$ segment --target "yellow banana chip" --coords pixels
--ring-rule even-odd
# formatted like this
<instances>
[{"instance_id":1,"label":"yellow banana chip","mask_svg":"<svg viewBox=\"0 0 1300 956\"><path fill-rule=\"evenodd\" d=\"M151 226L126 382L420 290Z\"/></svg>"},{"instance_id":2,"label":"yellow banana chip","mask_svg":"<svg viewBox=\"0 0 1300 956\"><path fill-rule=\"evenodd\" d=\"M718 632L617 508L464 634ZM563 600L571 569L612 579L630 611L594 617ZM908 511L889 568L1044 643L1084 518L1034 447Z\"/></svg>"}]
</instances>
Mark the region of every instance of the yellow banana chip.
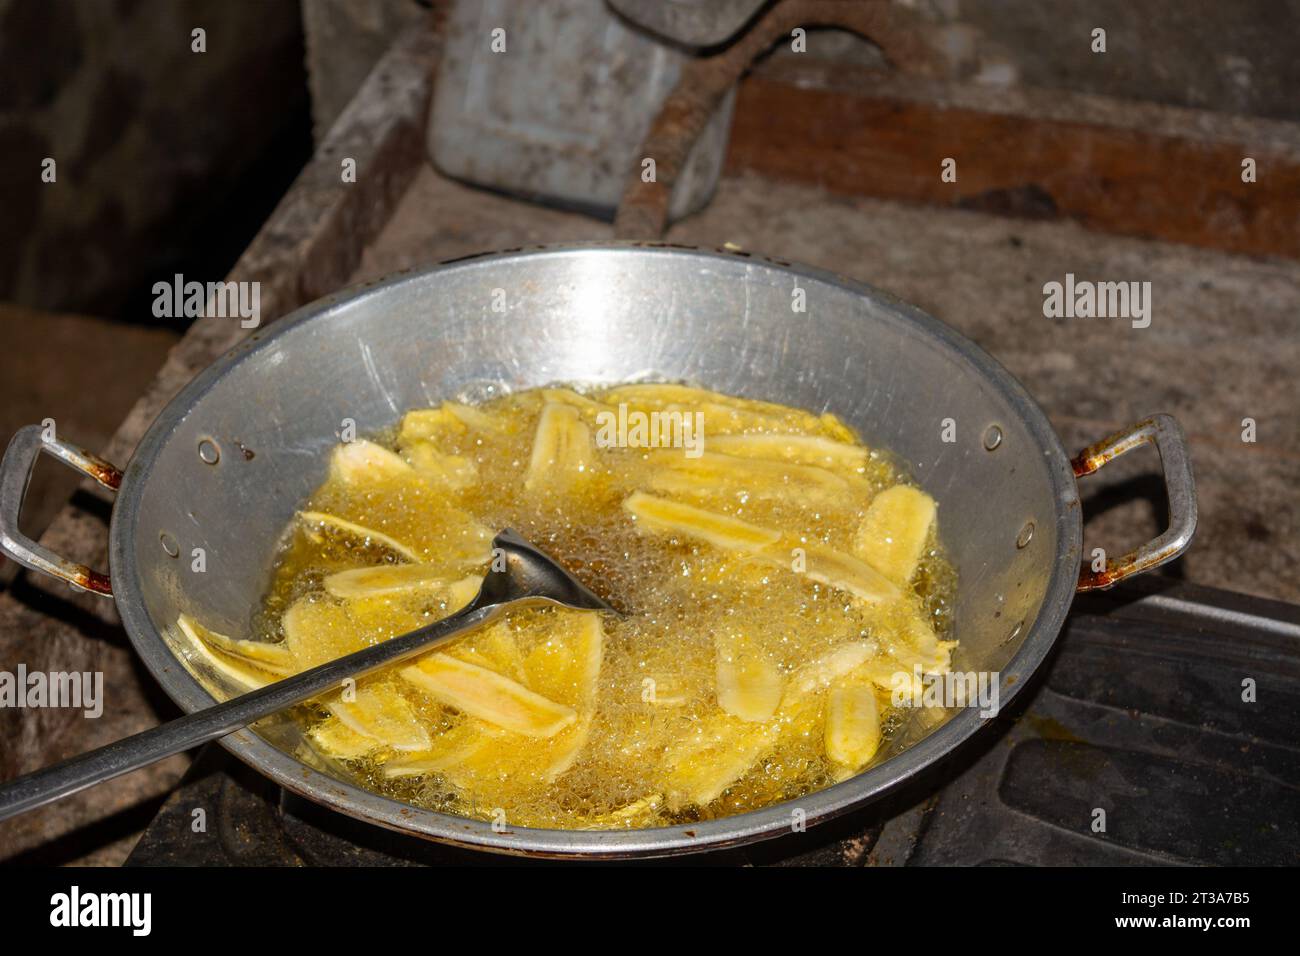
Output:
<instances>
[{"instance_id":1,"label":"yellow banana chip","mask_svg":"<svg viewBox=\"0 0 1300 956\"><path fill-rule=\"evenodd\" d=\"M501 422L496 418L483 412L478 409L460 402L450 401L444 403L443 408L452 416L468 429L490 432L499 432L504 430Z\"/></svg>"},{"instance_id":2,"label":"yellow banana chip","mask_svg":"<svg viewBox=\"0 0 1300 956\"><path fill-rule=\"evenodd\" d=\"M638 527L659 533L676 534L703 541L727 551L757 552L779 540L779 533L724 515L666 499L638 492L625 499L624 508L637 519Z\"/></svg>"},{"instance_id":3,"label":"yellow banana chip","mask_svg":"<svg viewBox=\"0 0 1300 956\"><path fill-rule=\"evenodd\" d=\"M449 588L447 595L404 595L343 601L324 596L308 596L297 601L286 611L281 620L285 648L289 650L298 669L307 669L408 632L430 622L429 607L441 605L439 617L448 614L452 598Z\"/></svg>"},{"instance_id":4,"label":"yellow banana chip","mask_svg":"<svg viewBox=\"0 0 1300 956\"><path fill-rule=\"evenodd\" d=\"M551 402L545 405L539 418L525 484L526 488L532 490L547 485L562 486L591 472L594 459L594 451L590 430L577 409L570 405Z\"/></svg>"},{"instance_id":5,"label":"yellow banana chip","mask_svg":"<svg viewBox=\"0 0 1300 956\"><path fill-rule=\"evenodd\" d=\"M911 615L903 631L889 648L889 656L906 670L911 671L919 667L922 674L946 674L951 668L951 652L958 644L954 641L940 641L929 623L918 615Z\"/></svg>"},{"instance_id":6,"label":"yellow banana chip","mask_svg":"<svg viewBox=\"0 0 1300 956\"><path fill-rule=\"evenodd\" d=\"M327 513L315 511L304 511L299 513L298 517L313 533L329 533L355 539L366 546L377 546L397 554L409 561L416 562L420 561L420 554L413 548L384 533Z\"/></svg>"},{"instance_id":7,"label":"yellow banana chip","mask_svg":"<svg viewBox=\"0 0 1300 956\"><path fill-rule=\"evenodd\" d=\"M778 666L750 641L740 637L719 637L715 643L717 656L716 669L718 704L724 711L745 721L766 721L775 714L781 702L784 686L784 680Z\"/></svg>"},{"instance_id":8,"label":"yellow banana chip","mask_svg":"<svg viewBox=\"0 0 1300 956\"><path fill-rule=\"evenodd\" d=\"M325 704L331 713L349 729L396 750L415 751L428 749L431 743L427 730L422 726L409 702L393 686L382 684L375 686L359 686L351 693L352 700L347 700L348 694L337 695Z\"/></svg>"},{"instance_id":9,"label":"yellow banana chip","mask_svg":"<svg viewBox=\"0 0 1300 956\"><path fill-rule=\"evenodd\" d=\"M322 541L380 548L415 563L460 565L467 560L487 560L492 532L448 500L447 488L424 477L397 455L370 443L357 441L338 447L327 478L300 514L300 523Z\"/></svg>"},{"instance_id":10,"label":"yellow banana chip","mask_svg":"<svg viewBox=\"0 0 1300 956\"><path fill-rule=\"evenodd\" d=\"M836 589L845 591L868 603L886 603L898 600L903 594L898 587L869 565L846 553L822 546L799 544L787 549L766 549L761 556L767 562L806 575L809 579Z\"/></svg>"},{"instance_id":11,"label":"yellow banana chip","mask_svg":"<svg viewBox=\"0 0 1300 956\"><path fill-rule=\"evenodd\" d=\"M350 484L362 485L394 478L402 479L411 476L411 467L395 453L370 441L357 439L337 446L331 456L330 462L331 478Z\"/></svg>"},{"instance_id":12,"label":"yellow banana chip","mask_svg":"<svg viewBox=\"0 0 1300 956\"><path fill-rule=\"evenodd\" d=\"M469 718L435 737L426 751L385 763L382 771L390 779L425 776L430 774L449 772L471 760L495 742L501 736L501 732L486 723Z\"/></svg>"},{"instance_id":13,"label":"yellow banana chip","mask_svg":"<svg viewBox=\"0 0 1300 956\"><path fill-rule=\"evenodd\" d=\"M720 436L708 441L711 450L738 457L783 460L811 466L857 469L865 465L869 452L865 447L821 436L796 433L758 433Z\"/></svg>"},{"instance_id":14,"label":"yellow banana chip","mask_svg":"<svg viewBox=\"0 0 1300 956\"><path fill-rule=\"evenodd\" d=\"M437 408L421 409L408 412L403 416L397 439L398 446L405 452L417 444L428 443L438 447L466 432L466 425L444 405Z\"/></svg>"},{"instance_id":15,"label":"yellow banana chip","mask_svg":"<svg viewBox=\"0 0 1300 956\"><path fill-rule=\"evenodd\" d=\"M333 596L343 599L356 599L445 588L449 582L435 569L426 565L410 564L406 565L384 565L351 569L326 576L323 583L326 591Z\"/></svg>"},{"instance_id":16,"label":"yellow banana chip","mask_svg":"<svg viewBox=\"0 0 1300 956\"><path fill-rule=\"evenodd\" d=\"M178 625L187 636L197 643L204 644L226 656L248 664L254 668L278 676L286 676L295 672L293 657L288 648L281 644L259 641L232 639L206 628L190 616L182 614L178 619Z\"/></svg>"},{"instance_id":17,"label":"yellow banana chip","mask_svg":"<svg viewBox=\"0 0 1300 956\"><path fill-rule=\"evenodd\" d=\"M178 627L189 639L191 647L197 656L213 671L232 682L240 689L247 690L257 689L274 681L276 676L247 660L222 653L213 649L199 634L192 619L183 615L177 620Z\"/></svg>"},{"instance_id":18,"label":"yellow banana chip","mask_svg":"<svg viewBox=\"0 0 1300 956\"><path fill-rule=\"evenodd\" d=\"M710 803L742 777L767 753L775 746L780 733L773 725L752 723L725 713L718 713L696 723L691 732L669 748L664 759L665 789L669 807L675 809L690 805L702 806Z\"/></svg>"},{"instance_id":19,"label":"yellow banana chip","mask_svg":"<svg viewBox=\"0 0 1300 956\"><path fill-rule=\"evenodd\" d=\"M561 615L560 635L539 643L524 661L523 668L528 685L536 691L573 706L577 714L576 723L554 739L551 752L547 757L543 776L549 783L570 769L578 758L589 737L596 710L598 682L603 659L604 639L601 617L595 612L572 612Z\"/></svg>"},{"instance_id":20,"label":"yellow banana chip","mask_svg":"<svg viewBox=\"0 0 1300 956\"><path fill-rule=\"evenodd\" d=\"M384 745L372 737L353 730L336 717L331 716L318 724L309 732L308 737L317 750L336 758L346 760L360 759Z\"/></svg>"},{"instance_id":21,"label":"yellow banana chip","mask_svg":"<svg viewBox=\"0 0 1300 956\"><path fill-rule=\"evenodd\" d=\"M653 456L652 461L659 470L650 476L653 489L673 493L707 495L744 493L765 500L778 500L813 508L839 501L847 507L853 505L850 483L846 478L820 467L785 461L743 457L715 452L706 452L692 459L678 451L664 451Z\"/></svg>"},{"instance_id":22,"label":"yellow banana chip","mask_svg":"<svg viewBox=\"0 0 1300 956\"><path fill-rule=\"evenodd\" d=\"M663 794L656 793L648 795L610 812L597 815L586 828L595 829L614 827L634 828L646 826L653 817L656 811L663 802Z\"/></svg>"},{"instance_id":23,"label":"yellow banana chip","mask_svg":"<svg viewBox=\"0 0 1300 956\"><path fill-rule=\"evenodd\" d=\"M839 646L800 666L789 680L782 703L783 710L794 710L804 705L816 694L840 678L850 673L877 655L878 649L874 643L867 641L851 641Z\"/></svg>"},{"instance_id":24,"label":"yellow banana chip","mask_svg":"<svg viewBox=\"0 0 1300 956\"><path fill-rule=\"evenodd\" d=\"M552 737L575 721L577 715L573 708L555 702L496 672L441 652L424 657L416 664L400 671L402 677L443 704L508 730L530 737Z\"/></svg>"},{"instance_id":25,"label":"yellow banana chip","mask_svg":"<svg viewBox=\"0 0 1300 956\"><path fill-rule=\"evenodd\" d=\"M446 454L440 451L432 442L420 441L407 446L405 452L412 468L423 478L452 490L460 490L471 486L477 478L477 469L472 461L462 456Z\"/></svg>"},{"instance_id":26,"label":"yellow banana chip","mask_svg":"<svg viewBox=\"0 0 1300 956\"><path fill-rule=\"evenodd\" d=\"M827 756L833 761L854 772L866 766L875 757L881 738L881 726L875 686L869 682L844 679L831 686L827 696L825 731L825 745Z\"/></svg>"},{"instance_id":27,"label":"yellow banana chip","mask_svg":"<svg viewBox=\"0 0 1300 956\"><path fill-rule=\"evenodd\" d=\"M585 413L593 415L602 412L617 413L616 408L567 388L547 388L540 391L543 401L550 403L558 403L571 405Z\"/></svg>"},{"instance_id":28,"label":"yellow banana chip","mask_svg":"<svg viewBox=\"0 0 1300 956\"><path fill-rule=\"evenodd\" d=\"M905 586L910 580L924 551L936 514L936 504L930 496L914 487L899 485L880 492L871 502L855 537L855 553L892 582Z\"/></svg>"}]
</instances>

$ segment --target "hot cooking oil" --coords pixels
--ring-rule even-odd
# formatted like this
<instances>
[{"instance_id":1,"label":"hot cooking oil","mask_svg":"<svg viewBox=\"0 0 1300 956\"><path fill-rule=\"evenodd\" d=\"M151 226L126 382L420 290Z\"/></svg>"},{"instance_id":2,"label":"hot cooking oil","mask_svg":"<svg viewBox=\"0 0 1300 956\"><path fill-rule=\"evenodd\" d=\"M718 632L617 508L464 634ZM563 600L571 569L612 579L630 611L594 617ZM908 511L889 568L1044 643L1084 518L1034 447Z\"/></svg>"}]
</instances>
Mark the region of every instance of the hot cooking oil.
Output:
<instances>
[{"instance_id":1,"label":"hot cooking oil","mask_svg":"<svg viewBox=\"0 0 1300 956\"><path fill-rule=\"evenodd\" d=\"M512 611L487 634L469 636L425 676L396 667L360 682L355 699L325 698L302 710L309 747L372 790L431 809L537 828L649 827L735 814L806 794L865 769L904 714L897 705L902 672L946 670L955 575L940 546L933 502L917 490L868 515L887 488L911 488L901 467L884 450L867 448L835 417L678 386L636 385L593 390L539 389L409 413L396 430L335 453L329 476L290 526L258 623L261 640L284 644L297 667L307 667L443 617L471 598L490 557L490 535L512 527L627 612L590 621L562 608ZM672 428L652 428L653 413L698 415L702 439L672 447ZM372 576L359 568L411 569Z\"/></svg>"}]
</instances>

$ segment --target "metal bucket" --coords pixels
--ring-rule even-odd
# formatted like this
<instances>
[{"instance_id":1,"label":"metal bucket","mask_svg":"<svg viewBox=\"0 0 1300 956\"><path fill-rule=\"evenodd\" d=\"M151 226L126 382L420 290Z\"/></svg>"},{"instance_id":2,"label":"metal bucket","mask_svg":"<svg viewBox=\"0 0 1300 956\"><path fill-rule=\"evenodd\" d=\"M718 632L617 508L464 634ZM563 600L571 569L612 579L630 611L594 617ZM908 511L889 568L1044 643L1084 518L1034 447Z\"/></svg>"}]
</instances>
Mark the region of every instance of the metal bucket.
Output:
<instances>
[{"instance_id":1,"label":"metal bucket","mask_svg":"<svg viewBox=\"0 0 1300 956\"><path fill-rule=\"evenodd\" d=\"M361 434L393 424L406 409L553 383L613 383L634 380L686 381L730 393L837 413L870 445L890 449L911 465L915 479L938 501L942 540L958 571L955 671L998 672L1003 707L1048 655L1077 589L1101 588L1174 557L1188 546L1197 521L1191 471L1181 430L1168 416L1156 416L1071 458L1024 388L988 355L940 322L870 287L810 269L748 256L651 244L542 248L463 259L321 300L255 334L194 379L153 423L124 472L30 426L15 437L0 468L0 547L19 562L113 597L135 650L170 696L187 712L212 704L213 696L179 658L190 653L174 622L182 611L231 636L246 636L265 590L281 530L324 475L328 452L348 418ZM677 854L732 845L788 833L795 808L810 826L883 795L964 743L984 721L969 707L935 728L900 734L880 762L852 779L787 804L687 826L608 832L509 828L421 809L367 791L324 763L313 767L292 756L302 739L300 726L282 714L222 740L226 748L285 788L355 817L432 839L499 852L558 857L625 857ZM1082 528L1076 477L1147 441L1161 451L1170 505L1169 531L1097 572L1081 566ZM119 491L110 531L110 577L64 561L18 533L17 516L33 463L43 449ZM191 572L192 548L206 550L206 572ZM208 674L220 693L238 692Z\"/></svg>"}]
</instances>

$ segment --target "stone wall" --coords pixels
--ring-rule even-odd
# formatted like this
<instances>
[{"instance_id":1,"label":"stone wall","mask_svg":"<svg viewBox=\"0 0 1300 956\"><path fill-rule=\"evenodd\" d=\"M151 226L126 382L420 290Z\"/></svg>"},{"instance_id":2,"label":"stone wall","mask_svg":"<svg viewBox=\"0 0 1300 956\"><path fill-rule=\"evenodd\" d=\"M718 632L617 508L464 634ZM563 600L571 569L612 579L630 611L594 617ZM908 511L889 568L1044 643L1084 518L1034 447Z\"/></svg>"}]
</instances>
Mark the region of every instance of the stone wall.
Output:
<instances>
[{"instance_id":1,"label":"stone wall","mask_svg":"<svg viewBox=\"0 0 1300 956\"><path fill-rule=\"evenodd\" d=\"M0 0L0 207L5 213L0 235L0 297L30 306L148 319L135 308L148 284L176 269L223 271L247 242L291 178L274 159L297 149L299 165L309 154L300 13L295 0L217 2L191 0ZM206 53L192 52L192 30L206 30ZM41 182L42 161L55 159L56 182Z\"/></svg>"}]
</instances>

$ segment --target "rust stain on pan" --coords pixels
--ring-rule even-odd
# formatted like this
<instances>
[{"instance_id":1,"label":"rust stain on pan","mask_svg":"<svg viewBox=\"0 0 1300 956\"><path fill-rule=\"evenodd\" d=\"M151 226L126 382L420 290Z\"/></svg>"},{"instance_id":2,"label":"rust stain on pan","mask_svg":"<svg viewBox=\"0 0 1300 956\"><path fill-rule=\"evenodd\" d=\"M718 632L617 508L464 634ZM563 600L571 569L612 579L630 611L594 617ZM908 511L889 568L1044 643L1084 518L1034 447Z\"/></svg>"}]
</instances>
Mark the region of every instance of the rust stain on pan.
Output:
<instances>
[{"instance_id":1,"label":"rust stain on pan","mask_svg":"<svg viewBox=\"0 0 1300 956\"><path fill-rule=\"evenodd\" d=\"M113 593L109 576L81 566L73 566L68 573L68 580L73 586L102 595L111 597ZM120 482L120 473L117 478Z\"/></svg>"},{"instance_id":2,"label":"rust stain on pan","mask_svg":"<svg viewBox=\"0 0 1300 956\"><path fill-rule=\"evenodd\" d=\"M123 475L119 469L102 459L87 455L81 464L87 474L100 484L111 490L115 491L119 489L122 481Z\"/></svg>"},{"instance_id":3,"label":"rust stain on pan","mask_svg":"<svg viewBox=\"0 0 1300 956\"><path fill-rule=\"evenodd\" d=\"M1070 461L1076 479L1092 474L1117 456L1117 451L1097 450L1100 446L1093 446L1082 451Z\"/></svg>"}]
</instances>

